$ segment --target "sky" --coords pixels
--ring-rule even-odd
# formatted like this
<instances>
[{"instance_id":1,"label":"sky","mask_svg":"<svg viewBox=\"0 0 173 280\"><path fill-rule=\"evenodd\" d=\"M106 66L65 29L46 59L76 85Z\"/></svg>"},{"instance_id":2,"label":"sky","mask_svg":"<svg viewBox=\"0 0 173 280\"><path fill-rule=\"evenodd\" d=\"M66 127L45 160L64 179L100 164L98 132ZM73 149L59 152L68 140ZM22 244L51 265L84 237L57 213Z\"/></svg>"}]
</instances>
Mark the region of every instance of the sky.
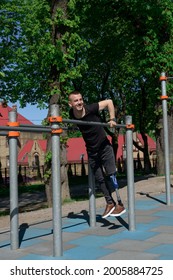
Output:
<instances>
[{"instance_id":1,"label":"sky","mask_svg":"<svg viewBox=\"0 0 173 280\"><path fill-rule=\"evenodd\" d=\"M42 120L47 116L48 109L42 109L40 110L36 105L32 105L28 104L27 107L23 108L20 108L18 101L17 103L15 103L16 106L17 104L17 112L27 119L31 121L33 123L38 125L41 124ZM12 103L7 104L11 107L13 107L11 106L15 104L14 103Z\"/></svg>"}]
</instances>

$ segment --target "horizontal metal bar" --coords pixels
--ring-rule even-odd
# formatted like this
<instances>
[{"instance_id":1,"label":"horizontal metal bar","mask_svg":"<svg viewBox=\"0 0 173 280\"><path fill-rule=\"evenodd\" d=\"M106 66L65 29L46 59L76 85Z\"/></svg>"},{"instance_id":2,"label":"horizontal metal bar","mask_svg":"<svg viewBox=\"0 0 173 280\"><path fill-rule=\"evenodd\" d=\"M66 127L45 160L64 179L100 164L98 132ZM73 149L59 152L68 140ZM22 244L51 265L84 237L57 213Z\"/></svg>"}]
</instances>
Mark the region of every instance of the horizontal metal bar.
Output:
<instances>
[{"instance_id":1,"label":"horizontal metal bar","mask_svg":"<svg viewBox=\"0 0 173 280\"><path fill-rule=\"evenodd\" d=\"M50 126L39 125L31 124L20 124L20 127L26 127L31 128L29 127L39 128L43 128L43 127L47 129L51 128L50 127Z\"/></svg>"},{"instance_id":2,"label":"horizontal metal bar","mask_svg":"<svg viewBox=\"0 0 173 280\"><path fill-rule=\"evenodd\" d=\"M79 124L84 125L93 125L106 127L110 127L109 123L96 122L90 121L84 121L69 119L63 119L62 122L65 123ZM124 124L117 124L116 127L119 128L126 128L126 125Z\"/></svg>"},{"instance_id":3,"label":"horizontal metal bar","mask_svg":"<svg viewBox=\"0 0 173 280\"><path fill-rule=\"evenodd\" d=\"M22 126L0 126L0 131L16 131L31 132L36 132L40 133L47 132L51 132L51 127L43 127L45 126L39 127L35 127L34 125L34 128L31 124L31 126L26 126L28 127Z\"/></svg>"},{"instance_id":4,"label":"horizontal metal bar","mask_svg":"<svg viewBox=\"0 0 173 280\"><path fill-rule=\"evenodd\" d=\"M97 122L89 121L85 121L70 119L62 119L62 123L76 124L87 125L93 125L106 127L110 127L111 126L107 123ZM119 128L126 128L126 125L124 124L117 124L116 127ZM35 125L33 126L39 128L44 127L49 128L49 126ZM29 127L32 125L26 125L22 124L20 126L25 127ZM61 124L60 122L59 124Z\"/></svg>"},{"instance_id":5,"label":"horizontal metal bar","mask_svg":"<svg viewBox=\"0 0 173 280\"><path fill-rule=\"evenodd\" d=\"M33 125L27 124L20 124L20 126L19 127L11 126L0 126L0 130L11 131L24 131L42 132L51 132L51 127L49 126L38 125L32 124ZM110 127L109 123L96 122L90 121L85 121L70 119L62 119L62 123L72 124L87 125L93 125L105 127ZM115 128L126 128L126 124L116 124ZM61 123L58 123L62 129L66 130L70 129L77 129L74 127L63 127L62 128Z\"/></svg>"},{"instance_id":6,"label":"horizontal metal bar","mask_svg":"<svg viewBox=\"0 0 173 280\"><path fill-rule=\"evenodd\" d=\"M15 131L32 132L37 132L41 133L45 132L46 133L50 133L51 131L51 127L49 126L37 125L31 124L33 125L25 124L20 124L20 126L0 126L0 130L2 133L2 134L6 133L3 131ZM93 125L105 127L109 127L111 126L107 123L96 122L90 121L84 121L68 119L63 119L62 122L63 123L86 125ZM126 128L126 125L124 124L117 124L115 128ZM69 129L70 130L75 128L61 127L61 123L58 123L62 129L67 130Z\"/></svg>"},{"instance_id":7,"label":"horizontal metal bar","mask_svg":"<svg viewBox=\"0 0 173 280\"><path fill-rule=\"evenodd\" d=\"M8 131L15 131L32 132L45 133L49 133L51 132L51 128L49 127L32 127L27 125L26 127L23 125L22 125L18 127L4 127L0 126L0 136L8 136ZM71 131L72 130L80 130L77 128L65 127L61 127L62 129L67 131L67 130ZM1 131L1 129L3 130L7 130L5 131Z\"/></svg>"},{"instance_id":8,"label":"horizontal metal bar","mask_svg":"<svg viewBox=\"0 0 173 280\"><path fill-rule=\"evenodd\" d=\"M0 131L0 136L7 136L8 134L8 132L4 131Z\"/></svg>"}]
</instances>

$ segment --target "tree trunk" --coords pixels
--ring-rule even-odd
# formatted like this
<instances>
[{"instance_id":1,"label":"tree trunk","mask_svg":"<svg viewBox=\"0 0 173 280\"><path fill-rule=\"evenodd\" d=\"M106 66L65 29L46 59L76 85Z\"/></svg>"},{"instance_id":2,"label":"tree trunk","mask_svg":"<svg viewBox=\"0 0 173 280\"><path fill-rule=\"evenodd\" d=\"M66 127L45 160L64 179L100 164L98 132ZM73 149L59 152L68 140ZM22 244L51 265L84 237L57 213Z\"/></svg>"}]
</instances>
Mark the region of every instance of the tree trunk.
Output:
<instances>
[{"instance_id":1,"label":"tree trunk","mask_svg":"<svg viewBox=\"0 0 173 280\"><path fill-rule=\"evenodd\" d=\"M65 199L69 199L70 198L70 194L68 178L67 167L66 144L61 144L60 152L61 162L61 185L62 203ZM49 175L45 177L45 188L48 206L48 207L52 207L52 184L51 165L51 158L45 165L45 174L47 174ZM47 154L50 150L51 152L51 136L49 136L47 140Z\"/></svg>"},{"instance_id":2,"label":"tree trunk","mask_svg":"<svg viewBox=\"0 0 173 280\"><path fill-rule=\"evenodd\" d=\"M70 197L69 183L68 178L67 161L67 153L66 146L65 144L61 144L61 182L62 198L63 202L65 199L69 199Z\"/></svg>"},{"instance_id":3,"label":"tree trunk","mask_svg":"<svg viewBox=\"0 0 173 280\"><path fill-rule=\"evenodd\" d=\"M133 144L136 148L142 152L143 152L144 158L144 172L145 174L149 174L151 169L151 164L149 156L148 147L148 140L146 134L143 132L141 132L141 135L144 142L144 146L143 147L139 146L137 142L134 140L133 139Z\"/></svg>"},{"instance_id":4,"label":"tree trunk","mask_svg":"<svg viewBox=\"0 0 173 280\"><path fill-rule=\"evenodd\" d=\"M45 190L47 199L48 207L52 207L52 189L51 182L52 184L51 171L51 160L49 156L48 159L47 156L51 151L51 136L49 135L47 135L47 140L46 155L46 159L47 158L45 164L44 167L44 176ZM48 114L49 116L49 111Z\"/></svg>"},{"instance_id":5,"label":"tree trunk","mask_svg":"<svg viewBox=\"0 0 173 280\"><path fill-rule=\"evenodd\" d=\"M50 2L51 10L50 8L51 18L53 22L52 27L52 32L51 36L52 40L52 44L57 48L57 41L61 39L62 35L66 32L68 26L62 25L64 24L57 25L56 16L57 18L57 10L62 8L64 19L67 15L67 0L51 0ZM64 71L64 68L61 69L57 67L56 63L51 65L50 74L50 92L54 91L58 93L51 96L49 105L54 104L60 104L60 98L59 91L62 95L62 85L60 81L60 73ZM61 144L61 176L62 198L63 201L66 198L70 198L70 194L68 180L67 166L66 147L65 143ZM45 186L48 204L49 207L52 206L52 195L51 172L51 158L45 163L45 171L47 174L45 181ZM47 142L47 153L51 152L51 137L52 136L48 135ZM61 48L62 53L66 53L66 45L64 44ZM61 136L62 142L64 142L65 134L67 133L63 132ZM60 115L61 115L63 107L61 103L61 110ZM49 108L48 117L50 116L50 106Z\"/></svg>"},{"instance_id":6,"label":"tree trunk","mask_svg":"<svg viewBox=\"0 0 173 280\"><path fill-rule=\"evenodd\" d=\"M144 142L143 152L144 154L144 172L145 174L149 174L151 170L151 165L149 156L148 147L148 141L147 137L145 133L141 133L142 138Z\"/></svg>"}]
</instances>

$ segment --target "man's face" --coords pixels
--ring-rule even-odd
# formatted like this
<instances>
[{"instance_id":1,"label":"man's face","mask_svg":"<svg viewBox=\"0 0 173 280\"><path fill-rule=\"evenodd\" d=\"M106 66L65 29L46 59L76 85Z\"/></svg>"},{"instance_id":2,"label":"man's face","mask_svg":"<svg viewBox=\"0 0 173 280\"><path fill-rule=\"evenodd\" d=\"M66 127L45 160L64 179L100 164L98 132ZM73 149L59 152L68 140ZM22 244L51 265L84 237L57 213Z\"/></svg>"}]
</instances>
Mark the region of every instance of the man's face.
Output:
<instances>
[{"instance_id":1,"label":"man's face","mask_svg":"<svg viewBox=\"0 0 173 280\"><path fill-rule=\"evenodd\" d=\"M81 111L83 108L83 99L81 95L82 94L72 94L71 96L70 94L69 102L69 106L73 108L73 109L77 111Z\"/></svg>"}]
</instances>

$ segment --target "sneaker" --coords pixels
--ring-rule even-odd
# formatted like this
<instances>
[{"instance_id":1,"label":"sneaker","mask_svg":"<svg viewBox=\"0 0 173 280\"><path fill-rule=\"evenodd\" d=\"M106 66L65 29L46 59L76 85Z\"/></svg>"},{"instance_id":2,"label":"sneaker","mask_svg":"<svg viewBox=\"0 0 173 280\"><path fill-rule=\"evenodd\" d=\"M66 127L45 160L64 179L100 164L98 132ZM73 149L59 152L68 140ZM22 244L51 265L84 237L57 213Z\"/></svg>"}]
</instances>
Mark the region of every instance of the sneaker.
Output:
<instances>
[{"instance_id":1,"label":"sneaker","mask_svg":"<svg viewBox=\"0 0 173 280\"><path fill-rule=\"evenodd\" d=\"M115 209L111 212L110 216L115 216L116 217L120 216L126 212L126 210L123 205L116 205Z\"/></svg>"},{"instance_id":2,"label":"sneaker","mask_svg":"<svg viewBox=\"0 0 173 280\"><path fill-rule=\"evenodd\" d=\"M104 212L102 216L102 218L106 218L107 217L114 211L115 207L116 206L112 203L113 204L107 204Z\"/></svg>"}]
</instances>

